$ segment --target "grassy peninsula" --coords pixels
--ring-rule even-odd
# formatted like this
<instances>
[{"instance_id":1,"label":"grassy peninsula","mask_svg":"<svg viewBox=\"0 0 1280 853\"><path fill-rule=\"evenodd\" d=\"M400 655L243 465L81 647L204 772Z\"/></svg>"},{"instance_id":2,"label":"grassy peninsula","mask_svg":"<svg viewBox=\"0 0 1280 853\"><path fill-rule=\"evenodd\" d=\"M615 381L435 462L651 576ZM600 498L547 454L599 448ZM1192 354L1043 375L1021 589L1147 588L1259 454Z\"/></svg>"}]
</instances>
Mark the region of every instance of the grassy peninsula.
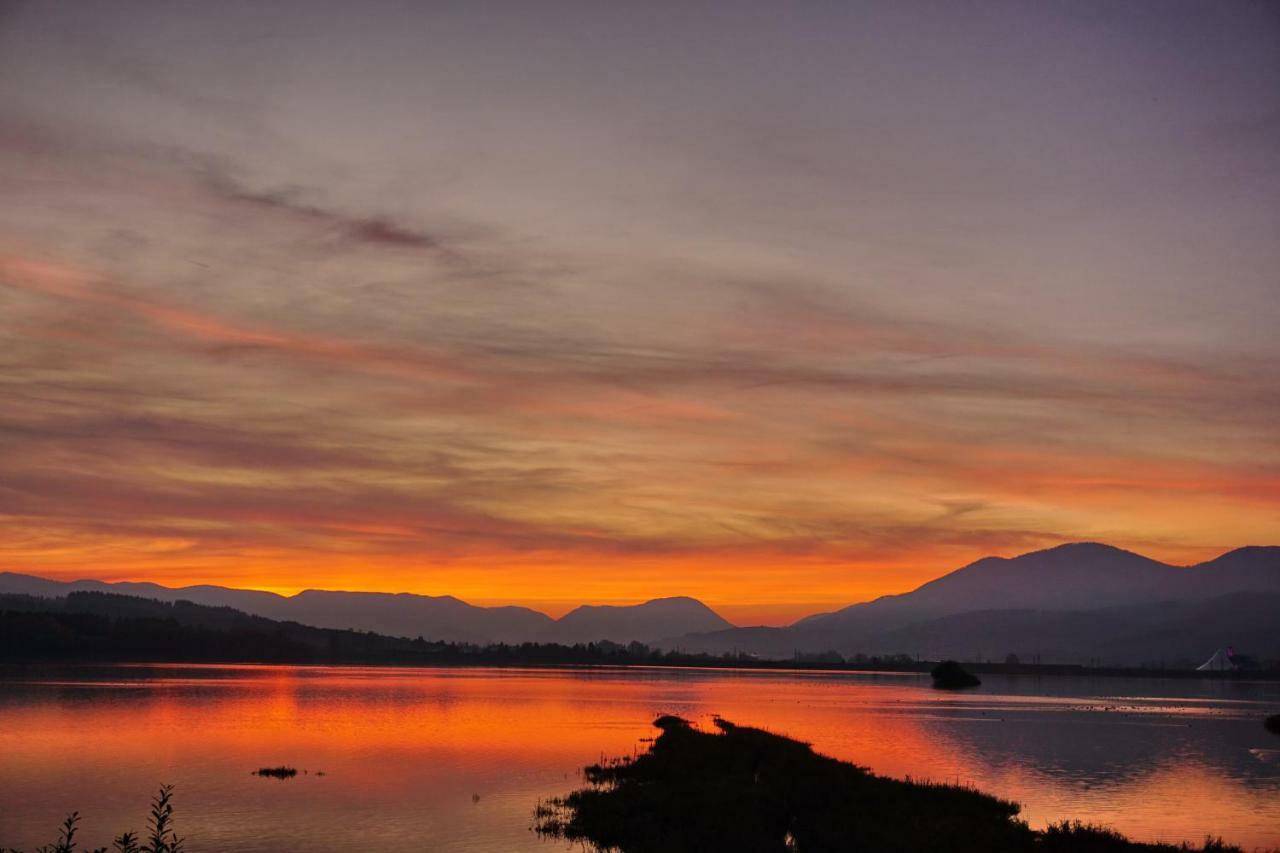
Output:
<instances>
[{"instance_id":1,"label":"grassy peninsula","mask_svg":"<svg viewBox=\"0 0 1280 853\"><path fill-rule=\"evenodd\" d=\"M692 853L714 849L742 853L847 853L1169 853L1173 851L1240 852L1238 848L1210 838L1199 847L1138 843L1105 828L1067 822L1037 831L1018 818L1019 805L968 787L879 777L856 765L817 754L807 744L758 729L716 720L717 732L701 732L679 717L665 716L654 721L661 733L646 753L585 767L586 787L535 809L535 828L543 834L623 853Z\"/></svg>"}]
</instances>

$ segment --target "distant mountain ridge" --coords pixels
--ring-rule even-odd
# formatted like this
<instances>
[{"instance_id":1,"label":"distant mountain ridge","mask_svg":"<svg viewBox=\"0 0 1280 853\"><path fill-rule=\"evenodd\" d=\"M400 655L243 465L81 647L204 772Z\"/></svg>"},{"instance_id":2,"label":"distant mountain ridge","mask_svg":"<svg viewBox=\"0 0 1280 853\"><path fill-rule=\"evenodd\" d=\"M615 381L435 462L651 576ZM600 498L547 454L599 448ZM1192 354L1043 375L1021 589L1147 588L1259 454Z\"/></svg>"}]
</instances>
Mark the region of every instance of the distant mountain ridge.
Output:
<instances>
[{"instance_id":1,"label":"distant mountain ridge","mask_svg":"<svg viewBox=\"0 0 1280 853\"><path fill-rule=\"evenodd\" d=\"M931 657L1002 658L1009 653L1065 662L1099 659L1121 665L1211 654L1216 647L1247 637L1260 651L1280 657L1280 546L1249 546L1197 565L1181 568L1100 543L1074 543L1010 558L986 557L907 592L808 617L781 629L741 628L669 639L662 645L697 652L739 651L771 657L830 650L848 654L917 654ZM1231 606L1240 614L1232 620ZM1200 630L1211 623L1215 631Z\"/></svg>"},{"instance_id":2,"label":"distant mountain ridge","mask_svg":"<svg viewBox=\"0 0 1280 853\"><path fill-rule=\"evenodd\" d=\"M729 629L736 627L697 599L682 597L656 599L631 606L580 606L557 621L539 611L519 606L478 607L451 596L427 596L419 594L307 590L290 597L271 592L202 585L174 588L151 583L81 580L65 582L9 572L0 572L0 592L58 598L74 590L116 593L168 602L183 600L208 606L231 607L249 614L324 628L353 629L395 636L457 642L489 643L614 641L651 643L672 635Z\"/></svg>"},{"instance_id":3,"label":"distant mountain ridge","mask_svg":"<svg viewBox=\"0 0 1280 853\"><path fill-rule=\"evenodd\" d=\"M649 637L651 641L679 634L705 632L731 629L736 627L700 601L687 597L671 597L652 600L639 605L624 607L608 605L582 605L561 617L548 632L543 635L543 640L570 644L623 634L638 640L643 637Z\"/></svg>"},{"instance_id":4,"label":"distant mountain ridge","mask_svg":"<svg viewBox=\"0 0 1280 853\"><path fill-rule=\"evenodd\" d=\"M0 572L0 592L57 597L73 590L113 592L161 600L233 607L250 614L325 628L351 628L396 636L479 643L634 641L693 652L742 652L783 659L800 652L838 651L843 654L917 654L930 657L1002 658L1009 653L1056 662L1101 661L1128 665L1211 653L1216 647L1233 643L1248 651L1280 657L1280 546L1253 546L1237 549L1197 565L1181 568L1100 543L1073 543L1009 558L986 557L903 593L807 617L785 627L736 627L700 601L685 597L660 598L632 606L581 605L557 620L527 607L477 607L450 596L309 590L293 595L201 585L174 589L150 583L63 582Z\"/></svg>"},{"instance_id":5,"label":"distant mountain ridge","mask_svg":"<svg viewBox=\"0 0 1280 853\"><path fill-rule=\"evenodd\" d=\"M797 621L793 627L830 629L855 625L874 629L909 618L931 618L973 610L1013 609L1088 610L1131 604L1202 599L1227 592L1252 589L1280 591L1280 547L1251 546L1237 549L1206 562L1188 567L1169 565L1123 549L1092 542L1063 545L1010 558L986 557L924 584L910 592L887 596Z\"/></svg>"}]
</instances>

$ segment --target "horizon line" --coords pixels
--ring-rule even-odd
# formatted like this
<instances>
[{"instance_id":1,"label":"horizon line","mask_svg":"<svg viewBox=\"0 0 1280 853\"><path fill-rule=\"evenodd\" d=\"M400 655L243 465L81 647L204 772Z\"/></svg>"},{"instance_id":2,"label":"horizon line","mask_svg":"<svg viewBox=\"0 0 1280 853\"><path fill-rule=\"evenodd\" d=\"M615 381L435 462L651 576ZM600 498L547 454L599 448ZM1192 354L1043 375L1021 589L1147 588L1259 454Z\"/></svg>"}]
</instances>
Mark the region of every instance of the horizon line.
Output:
<instances>
[{"instance_id":1,"label":"horizon line","mask_svg":"<svg viewBox=\"0 0 1280 853\"><path fill-rule=\"evenodd\" d=\"M536 612L556 621L579 607L632 607L669 599L688 599L705 606L736 627L774 627L790 625L803 619L852 606L913 592L933 582L986 559L1013 559L1072 547L1095 546L1135 555L1172 568L1193 568L1235 552L1252 548L1268 548L1280 546L1250 544L1232 547L1207 560L1189 564L1174 564L1148 557L1140 552L1096 540L1081 540L1028 551L1009 557L987 554L945 571L912 587L862 600L831 604L816 602L794 602L797 608L807 605L817 609L805 611L803 615L771 624L742 624L727 618L722 611L768 610L779 607L779 602L735 602L711 601L695 595L677 593L636 598L576 600L568 599L525 599L521 601L480 597L463 598L451 593L428 593L403 590L329 588L310 586L299 587L241 586L218 583L194 583L176 586L154 580L133 578L106 579L98 577L79 577L68 579L7 569L0 570L0 575L17 575L62 584L93 582L108 585L131 584L150 584L173 592L200 587L214 587L227 590L267 593L290 599L309 591L319 592L421 597L432 599L453 599L469 606L485 609L513 607Z\"/></svg>"}]
</instances>

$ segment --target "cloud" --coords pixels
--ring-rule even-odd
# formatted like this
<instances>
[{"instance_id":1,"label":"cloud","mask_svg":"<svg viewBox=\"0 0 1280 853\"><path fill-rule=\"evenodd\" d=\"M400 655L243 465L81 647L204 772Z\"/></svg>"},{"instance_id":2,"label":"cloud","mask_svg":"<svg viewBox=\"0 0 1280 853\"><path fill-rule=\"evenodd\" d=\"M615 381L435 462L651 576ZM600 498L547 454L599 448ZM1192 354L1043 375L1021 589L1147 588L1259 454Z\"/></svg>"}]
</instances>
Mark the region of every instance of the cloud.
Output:
<instances>
[{"instance_id":1,"label":"cloud","mask_svg":"<svg viewBox=\"0 0 1280 853\"><path fill-rule=\"evenodd\" d=\"M416 379L467 381L471 378L466 370L447 356L417 347L411 349L383 347L234 323L219 317L131 294L124 288L72 267L14 255L0 255L0 285L115 310L146 322L161 331L184 338L242 349L263 350L294 357L348 365L375 372L385 372Z\"/></svg>"},{"instance_id":2,"label":"cloud","mask_svg":"<svg viewBox=\"0 0 1280 853\"><path fill-rule=\"evenodd\" d=\"M299 188L270 191L257 191L248 189L212 163L207 163L201 171L207 190L224 200L253 207L297 220L301 220L326 229L330 238L376 247L415 250L455 259L456 254L442 238L382 216L367 216L353 215L302 201L305 191Z\"/></svg>"},{"instance_id":3,"label":"cloud","mask_svg":"<svg viewBox=\"0 0 1280 853\"><path fill-rule=\"evenodd\" d=\"M730 598L797 595L840 603L898 589L987 552L1009 553L1077 538L1105 538L1165 555L1218 548L1272 530L1280 492L1274 424L1280 408L1269 361L1244 357L1226 340L1210 350L1087 337L1025 323L1017 313L974 322L944 308L889 297L860 271L800 264L754 269L754 256L717 246L704 257L657 256L566 239L523 237L506 222L476 224L425 205L393 215L333 186L243 179L265 173L235 158L19 129L0 139L15 158L0 174L23 198L0 248L0 394L0 513L17 533L0 551L9 565L92 573L128 567L137 575L254 576L257 586L324 585L524 596L567 587L617 595L705 590Z\"/></svg>"}]
</instances>

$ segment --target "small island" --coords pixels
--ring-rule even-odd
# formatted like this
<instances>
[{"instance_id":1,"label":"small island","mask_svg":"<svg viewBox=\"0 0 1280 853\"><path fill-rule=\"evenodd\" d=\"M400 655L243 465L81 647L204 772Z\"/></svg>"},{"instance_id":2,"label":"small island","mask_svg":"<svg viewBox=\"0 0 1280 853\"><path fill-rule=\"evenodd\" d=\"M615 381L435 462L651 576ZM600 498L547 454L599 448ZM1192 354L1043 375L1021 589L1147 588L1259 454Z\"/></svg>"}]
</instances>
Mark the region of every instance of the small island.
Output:
<instances>
[{"instance_id":1,"label":"small island","mask_svg":"<svg viewBox=\"0 0 1280 853\"><path fill-rule=\"evenodd\" d=\"M940 663L931 670L934 688L954 690L980 686L982 681L976 676L966 670L957 662L953 660L947 660Z\"/></svg>"},{"instance_id":2,"label":"small island","mask_svg":"<svg viewBox=\"0 0 1280 853\"><path fill-rule=\"evenodd\" d=\"M296 768L285 766L278 766L274 767L266 767L260 768L252 773L252 775L266 778L285 779L289 779L297 776L298 772Z\"/></svg>"}]
</instances>

